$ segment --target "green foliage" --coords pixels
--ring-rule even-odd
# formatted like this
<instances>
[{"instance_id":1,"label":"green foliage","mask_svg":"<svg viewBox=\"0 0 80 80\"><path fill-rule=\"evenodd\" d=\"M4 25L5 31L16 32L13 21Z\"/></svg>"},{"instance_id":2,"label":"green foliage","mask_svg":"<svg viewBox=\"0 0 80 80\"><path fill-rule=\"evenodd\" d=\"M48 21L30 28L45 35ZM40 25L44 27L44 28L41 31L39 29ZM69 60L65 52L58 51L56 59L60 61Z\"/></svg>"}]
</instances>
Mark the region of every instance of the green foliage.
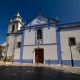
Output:
<instances>
[{"instance_id":1,"label":"green foliage","mask_svg":"<svg viewBox=\"0 0 80 80\"><path fill-rule=\"evenodd\" d=\"M80 41L78 44L77 42L77 47L76 48L79 53L80 53Z\"/></svg>"}]
</instances>

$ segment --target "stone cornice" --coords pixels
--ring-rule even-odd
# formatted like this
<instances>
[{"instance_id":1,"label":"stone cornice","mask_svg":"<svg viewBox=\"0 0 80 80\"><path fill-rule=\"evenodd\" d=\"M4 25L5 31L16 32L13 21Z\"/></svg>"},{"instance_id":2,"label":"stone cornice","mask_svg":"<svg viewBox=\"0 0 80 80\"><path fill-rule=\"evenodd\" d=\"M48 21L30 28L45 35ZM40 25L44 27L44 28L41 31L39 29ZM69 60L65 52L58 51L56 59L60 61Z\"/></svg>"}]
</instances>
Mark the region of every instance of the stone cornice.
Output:
<instances>
[{"instance_id":1,"label":"stone cornice","mask_svg":"<svg viewBox=\"0 0 80 80\"><path fill-rule=\"evenodd\" d=\"M72 23L64 24L60 24L60 28L64 28L75 27L80 27L80 22L74 22L76 23Z\"/></svg>"}]
</instances>

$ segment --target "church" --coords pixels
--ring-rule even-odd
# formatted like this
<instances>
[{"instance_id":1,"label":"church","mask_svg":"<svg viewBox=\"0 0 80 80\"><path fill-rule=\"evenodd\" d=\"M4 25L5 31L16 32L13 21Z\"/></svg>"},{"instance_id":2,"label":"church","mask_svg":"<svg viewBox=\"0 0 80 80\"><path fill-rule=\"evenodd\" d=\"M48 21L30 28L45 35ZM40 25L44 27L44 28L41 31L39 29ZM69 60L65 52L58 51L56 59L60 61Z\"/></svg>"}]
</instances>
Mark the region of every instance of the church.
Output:
<instances>
[{"instance_id":1,"label":"church","mask_svg":"<svg viewBox=\"0 0 80 80\"><path fill-rule=\"evenodd\" d=\"M7 35L6 40L6 53L5 55L6 59L14 62L27 63L34 63L51 64L58 64L73 65L71 66L78 65L79 67L80 63L80 55L78 51L76 50L76 46L77 42L80 42L80 22L68 23L64 24L60 24L60 20L59 22L58 18L54 19L44 15L40 13L37 14L33 19L26 23L24 23L22 22L22 18L18 12L10 21L8 27Z\"/></svg>"}]
</instances>

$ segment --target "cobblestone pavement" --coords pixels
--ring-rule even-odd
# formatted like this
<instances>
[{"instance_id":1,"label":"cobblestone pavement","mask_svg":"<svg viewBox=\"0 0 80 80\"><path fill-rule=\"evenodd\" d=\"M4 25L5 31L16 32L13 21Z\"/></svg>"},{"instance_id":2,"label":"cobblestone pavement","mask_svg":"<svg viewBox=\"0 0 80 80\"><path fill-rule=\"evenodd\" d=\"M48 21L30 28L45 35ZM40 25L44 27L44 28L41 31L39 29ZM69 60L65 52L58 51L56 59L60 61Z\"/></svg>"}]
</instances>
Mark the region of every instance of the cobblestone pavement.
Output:
<instances>
[{"instance_id":1,"label":"cobblestone pavement","mask_svg":"<svg viewBox=\"0 0 80 80\"><path fill-rule=\"evenodd\" d=\"M80 80L80 67L73 67L67 66L69 67L62 67L50 66L46 65L48 66L42 66L38 65L34 66L30 65L26 66L27 65L16 65L18 66L12 65L7 66L9 65L5 66L7 65L0 65L0 80Z\"/></svg>"}]
</instances>

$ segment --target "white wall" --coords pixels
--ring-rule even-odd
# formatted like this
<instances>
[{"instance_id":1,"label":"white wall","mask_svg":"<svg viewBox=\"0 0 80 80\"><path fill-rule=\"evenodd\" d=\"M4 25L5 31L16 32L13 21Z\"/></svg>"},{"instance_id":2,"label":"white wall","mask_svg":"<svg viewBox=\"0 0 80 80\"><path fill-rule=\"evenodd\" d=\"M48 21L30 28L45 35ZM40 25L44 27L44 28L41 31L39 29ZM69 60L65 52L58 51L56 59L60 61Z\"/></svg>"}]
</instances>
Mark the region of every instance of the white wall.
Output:
<instances>
[{"instance_id":1,"label":"white wall","mask_svg":"<svg viewBox=\"0 0 80 80\"><path fill-rule=\"evenodd\" d=\"M65 60L71 60L71 57L70 48L68 44L68 38L71 37L75 37L76 38L76 42L80 42L80 28L74 28L76 29L72 28L74 29L65 29L60 31L60 35L61 45L62 59ZM80 60L80 55L76 50L76 48L75 50L76 46L72 46L72 55L74 60Z\"/></svg>"},{"instance_id":2,"label":"white wall","mask_svg":"<svg viewBox=\"0 0 80 80\"><path fill-rule=\"evenodd\" d=\"M14 27L15 27L14 33L15 31L16 33L17 25L16 23L10 23L8 27L8 33L11 33L12 29L12 26L15 25Z\"/></svg>"},{"instance_id":3,"label":"white wall","mask_svg":"<svg viewBox=\"0 0 80 80\"><path fill-rule=\"evenodd\" d=\"M44 27L43 30L43 42L44 44L51 43L56 43L56 30L55 25L54 27L50 27L50 29L47 28L49 27ZM35 27L33 30L32 28L30 32L28 28L28 30L25 30L24 41L25 46L26 45L35 44Z\"/></svg>"},{"instance_id":4,"label":"white wall","mask_svg":"<svg viewBox=\"0 0 80 80\"><path fill-rule=\"evenodd\" d=\"M43 28L43 44L56 43L56 29L54 24L52 27L51 26L49 30L48 27L48 26ZM43 45L41 46L40 44L41 48L44 48L44 59L47 60L49 59L54 60L58 60L58 59L57 55L58 57L57 52L57 45ZM35 28L33 29L31 29L30 33L28 28L28 30L25 30L24 41L24 45L35 45ZM24 46L23 51L23 59L33 59L34 54L32 53L35 48L37 48L37 46Z\"/></svg>"},{"instance_id":5,"label":"white wall","mask_svg":"<svg viewBox=\"0 0 80 80\"><path fill-rule=\"evenodd\" d=\"M15 50L14 59L20 59L20 48L16 48Z\"/></svg>"},{"instance_id":6,"label":"white wall","mask_svg":"<svg viewBox=\"0 0 80 80\"><path fill-rule=\"evenodd\" d=\"M21 30L22 25L19 21L18 24L18 30Z\"/></svg>"},{"instance_id":7,"label":"white wall","mask_svg":"<svg viewBox=\"0 0 80 80\"><path fill-rule=\"evenodd\" d=\"M13 47L14 39L14 34L10 34L9 37L8 42L9 46L8 47L7 56L12 56Z\"/></svg>"},{"instance_id":8,"label":"white wall","mask_svg":"<svg viewBox=\"0 0 80 80\"><path fill-rule=\"evenodd\" d=\"M54 26L55 27L50 27L50 29L48 29L48 27L43 28L43 40L44 44L49 43L56 43L56 27Z\"/></svg>"},{"instance_id":9,"label":"white wall","mask_svg":"<svg viewBox=\"0 0 80 80\"><path fill-rule=\"evenodd\" d=\"M54 60L58 60L57 53L57 45L44 45L39 47L42 48L44 49L44 60L49 60L47 59ZM23 53L23 59L34 59L34 55L35 51L34 52L35 48L37 48L39 46L24 46Z\"/></svg>"},{"instance_id":10,"label":"white wall","mask_svg":"<svg viewBox=\"0 0 80 80\"><path fill-rule=\"evenodd\" d=\"M9 24L8 28L8 32L6 33L11 33L12 27L11 28L12 24Z\"/></svg>"},{"instance_id":11,"label":"white wall","mask_svg":"<svg viewBox=\"0 0 80 80\"><path fill-rule=\"evenodd\" d=\"M17 36L16 47L14 57L14 59L20 59L20 49L22 48L17 48L17 42L21 42L21 38L22 34L18 34Z\"/></svg>"},{"instance_id":12,"label":"white wall","mask_svg":"<svg viewBox=\"0 0 80 80\"><path fill-rule=\"evenodd\" d=\"M17 42L21 42L21 40L22 34L18 34L17 37Z\"/></svg>"},{"instance_id":13,"label":"white wall","mask_svg":"<svg viewBox=\"0 0 80 80\"><path fill-rule=\"evenodd\" d=\"M33 46L24 46L23 53L23 59L33 59L33 53L32 53L35 47Z\"/></svg>"},{"instance_id":14,"label":"white wall","mask_svg":"<svg viewBox=\"0 0 80 80\"><path fill-rule=\"evenodd\" d=\"M31 29L30 33L29 30L30 29L26 30L25 29L24 41L24 45L36 44L35 43L35 29Z\"/></svg>"},{"instance_id":15,"label":"white wall","mask_svg":"<svg viewBox=\"0 0 80 80\"><path fill-rule=\"evenodd\" d=\"M57 55L58 57L57 52L57 45L45 45L40 47L44 48L44 60L50 60L48 59L53 60L58 60L58 59Z\"/></svg>"},{"instance_id":16,"label":"white wall","mask_svg":"<svg viewBox=\"0 0 80 80\"><path fill-rule=\"evenodd\" d=\"M8 29L8 33L11 33L13 24L15 25L15 31L14 32L16 32L16 30L22 30L21 29L22 25L19 21L18 23L13 23L9 24ZM17 28L18 26L18 29Z\"/></svg>"}]
</instances>

